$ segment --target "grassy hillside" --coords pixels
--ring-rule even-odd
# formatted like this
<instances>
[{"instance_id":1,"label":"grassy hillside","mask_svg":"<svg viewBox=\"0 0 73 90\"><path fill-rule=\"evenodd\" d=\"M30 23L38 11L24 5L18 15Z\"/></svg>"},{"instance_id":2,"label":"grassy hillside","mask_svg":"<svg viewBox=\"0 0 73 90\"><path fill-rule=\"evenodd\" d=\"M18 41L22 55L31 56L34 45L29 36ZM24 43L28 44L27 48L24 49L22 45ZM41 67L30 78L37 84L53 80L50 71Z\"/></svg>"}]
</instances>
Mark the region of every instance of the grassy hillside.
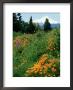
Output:
<instances>
[{"instance_id":1,"label":"grassy hillside","mask_svg":"<svg viewBox=\"0 0 73 90\"><path fill-rule=\"evenodd\" d=\"M18 33L14 32L13 35L13 76L16 77L34 76L35 78L35 76L38 77L46 77L44 76L52 77L56 77L60 76L60 30L54 29L54 30L47 32L42 31L38 30L38 32L33 34L23 34L19 32Z\"/></svg>"}]
</instances>

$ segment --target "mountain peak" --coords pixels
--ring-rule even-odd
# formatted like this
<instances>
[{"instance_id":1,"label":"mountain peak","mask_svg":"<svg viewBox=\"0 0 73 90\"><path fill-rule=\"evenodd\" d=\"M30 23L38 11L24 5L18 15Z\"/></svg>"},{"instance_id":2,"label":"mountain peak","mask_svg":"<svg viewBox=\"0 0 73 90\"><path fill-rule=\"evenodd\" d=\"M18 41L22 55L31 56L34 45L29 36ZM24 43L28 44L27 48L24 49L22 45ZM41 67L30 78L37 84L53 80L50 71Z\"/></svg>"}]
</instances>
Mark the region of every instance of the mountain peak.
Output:
<instances>
[{"instance_id":1,"label":"mountain peak","mask_svg":"<svg viewBox=\"0 0 73 90\"><path fill-rule=\"evenodd\" d=\"M52 24L57 24L58 22L52 19L47 16L43 16L45 17L41 17L40 19L36 19L32 21L35 23L44 23L46 19L46 18L50 20L48 21Z\"/></svg>"}]
</instances>

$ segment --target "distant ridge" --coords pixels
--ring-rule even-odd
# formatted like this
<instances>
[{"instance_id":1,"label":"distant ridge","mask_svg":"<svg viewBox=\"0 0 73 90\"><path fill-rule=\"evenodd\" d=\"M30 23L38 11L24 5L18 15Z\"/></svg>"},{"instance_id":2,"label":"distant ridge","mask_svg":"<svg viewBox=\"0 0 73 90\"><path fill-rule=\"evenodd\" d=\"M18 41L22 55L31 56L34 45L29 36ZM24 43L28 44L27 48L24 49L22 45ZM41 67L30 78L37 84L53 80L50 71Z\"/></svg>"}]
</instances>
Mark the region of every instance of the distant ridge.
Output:
<instances>
[{"instance_id":1,"label":"distant ridge","mask_svg":"<svg viewBox=\"0 0 73 90\"><path fill-rule=\"evenodd\" d=\"M53 29L54 28L60 28L60 24L58 23L56 24L51 24L51 28ZM39 23L37 25L39 24L40 28L43 29L44 29L44 23Z\"/></svg>"}]
</instances>

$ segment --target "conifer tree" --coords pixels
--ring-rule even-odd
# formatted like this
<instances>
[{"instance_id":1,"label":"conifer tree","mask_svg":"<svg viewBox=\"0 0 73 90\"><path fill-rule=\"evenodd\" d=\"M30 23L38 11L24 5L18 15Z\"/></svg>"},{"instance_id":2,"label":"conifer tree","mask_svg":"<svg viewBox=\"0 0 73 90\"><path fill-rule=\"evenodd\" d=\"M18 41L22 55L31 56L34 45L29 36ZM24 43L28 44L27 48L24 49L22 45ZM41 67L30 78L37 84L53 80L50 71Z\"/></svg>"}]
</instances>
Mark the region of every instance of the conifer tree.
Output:
<instances>
[{"instance_id":1,"label":"conifer tree","mask_svg":"<svg viewBox=\"0 0 73 90\"><path fill-rule=\"evenodd\" d=\"M46 18L44 25L44 31L48 31L51 30L51 25L48 19Z\"/></svg>"}]
</instances>

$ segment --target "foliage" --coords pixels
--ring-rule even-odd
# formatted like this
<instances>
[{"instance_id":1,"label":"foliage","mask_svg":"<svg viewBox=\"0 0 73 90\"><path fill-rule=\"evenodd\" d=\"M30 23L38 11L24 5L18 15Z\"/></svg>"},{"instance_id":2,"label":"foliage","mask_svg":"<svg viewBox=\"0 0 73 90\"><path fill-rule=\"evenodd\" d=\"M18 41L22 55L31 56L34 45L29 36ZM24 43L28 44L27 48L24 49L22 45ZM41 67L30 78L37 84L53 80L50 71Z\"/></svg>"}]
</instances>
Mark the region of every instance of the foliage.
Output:
<instances>
[{"instance_id":1,"label":"foliage","mask_svg":"<svg viewBox=\"0 0 73 90\"><path fill-rule=\"evenodd\" d=\"M30 17L29 24L28 23L27 33L34 33L35 31L35 27L32 21L32 17Z\"/></svg>"},{"instance_id":2,"label":"foliage","mask_svg":"<svg viewBox=\"0 0 73 90\"><path fill-rule=\"evenodd\" d=\"M48 52L50 56L51 55L55 57L55 58L60 56L60 30L56 30L56 29L52 31L51 31L48 37L48 49L47 47L48 51L51 51L49 52Z\"/></svg>"},{"instance_id":3,"label":"foliage","mask_svg":"<svg viewBox=\"0 0 73 90\"><path fill-rule=\"evenodd\" d=\"M13 35L14 36L13 41L13 76L15 77L30 76L38 76L36 77L43 76L47 76L51 77L51 76L53 77L54 76L56 77L60 75L60 31L56 29L48 32L47 33L41 30L39 30L35 33L33 34L28 33L30 34L23 34L19 32L14 32ZM39 73L39 71L36 73L34 73L34 70L33 68L36 66L40 66L38 67L41 68ZM32 70L33 72L33 73L30 74L32 75L29 74ZM50 67L49 69L49 65L53 65ZM46 70L47 68L47 72ZM45 73L46 71L46 75ZM38 68L37 69L38 71Z\"/></svg>"},{"instance_id":4,"label":"foliage","mask_svg":"<svg viewBox=\"0 0 73 90\"><path fill-rule=\"evenodd\" d=\"M44 25L44 31L52 30L51 29L51 25L48 19L46 18Z\"/></svg>"},{"instance_id":5,"label":"foliage","mask_svg":"<svg viewBox=\"0 0 73 90\"><path fill-rule=\"evenodd\" d=\"M17 13L13 13L13 31L16 31L17 32L22 30L22 21L21 14L19 13L15 14Z\"/></svg>"},{"instance_id":6,"label":"foliage","mask_svg":"<svg viewBox=\"0 0 73 90\"><path fill-rule=\"evenodd\" d=\"M37 26L33 24L32 17L30 17L29 23L26 22L22 20L22 17L20 13L13 13L13 31L17 32L28 33L34 33L35 32L37 27L35 27Z\"/></svg>"}]
</instances>

